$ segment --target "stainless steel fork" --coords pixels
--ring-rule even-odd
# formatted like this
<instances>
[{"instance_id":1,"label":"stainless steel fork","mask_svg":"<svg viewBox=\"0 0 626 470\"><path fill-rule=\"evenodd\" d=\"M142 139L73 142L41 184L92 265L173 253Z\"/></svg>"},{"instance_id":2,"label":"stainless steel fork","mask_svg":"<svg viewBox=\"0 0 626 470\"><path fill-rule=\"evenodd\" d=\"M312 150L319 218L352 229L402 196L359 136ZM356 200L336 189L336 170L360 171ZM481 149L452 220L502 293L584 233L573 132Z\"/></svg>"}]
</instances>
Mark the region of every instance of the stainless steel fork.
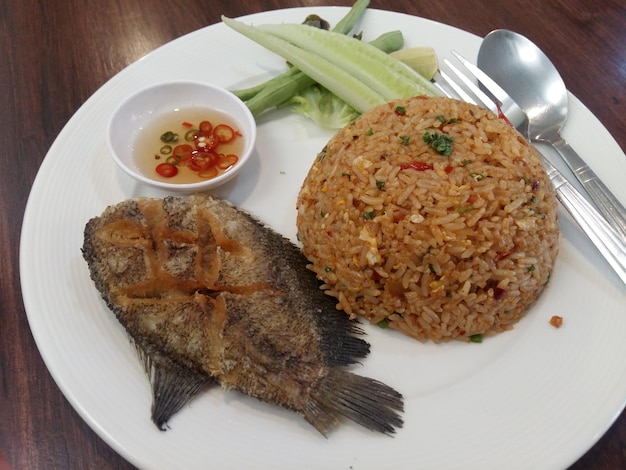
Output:
<instances>
[{"instance_id":1,"label":"stainless steel fork","mask_svg":"<svg viewBox=\"0 0 626 470\"><path fill-rule=\"evenodd\" d=\"M587 164L576 154L577 162L564 160L582 184L584 190L589 199L606 219L616 230L620 236L626 238L626 210L619 200L615 197ZM488 101L494 98L498 102L503 113L528 141L532 141L529 129L529 121L526 114L507 92L503 89L482 70L456 52L450 51L469 72L481 82L483 86L492 96L487 98ZM456 75L459 70L447 60L446 63ZM464 75L460 75L466 79Z\"/></svg>"},{"instance_id":2,"label":"stainless steel fork","mask_svg":"<svg viewBox=\"0 0 626 470\"><path fill-rule=\"evenodd\" d=\"M557 198L594 244L625 285L626 283L626 238L607 222L604 218L537 148L538 153L542 156L545 168L556 190ZM457 53L453 53L469 72L491 95L484 92L473 80L463 73L447 59L443 61L457 78L453 78L443 70L439 71L435 80L437 86L447 96L483 106L506 117L523 135L527 136L528 121L525 114L512 98L485 74Z\"/></svg>"}]
</instances>

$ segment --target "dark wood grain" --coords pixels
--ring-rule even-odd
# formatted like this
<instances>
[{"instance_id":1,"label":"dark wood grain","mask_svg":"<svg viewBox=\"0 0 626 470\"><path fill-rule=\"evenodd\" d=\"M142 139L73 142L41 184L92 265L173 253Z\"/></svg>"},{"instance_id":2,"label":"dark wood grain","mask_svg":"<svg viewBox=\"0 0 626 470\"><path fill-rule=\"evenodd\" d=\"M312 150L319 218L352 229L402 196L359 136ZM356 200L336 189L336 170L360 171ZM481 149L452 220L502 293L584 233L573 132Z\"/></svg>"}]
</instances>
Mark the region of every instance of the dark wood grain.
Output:
<instances>
[{"instance_id":1,"label":"dark wood grain","mask_svg":"<svg viewBox=\"0 0 626 470\"><path fill-rule=\"evenodd\" d=\"M93 432L66 401L45 367L29 328L20 291L18 257L21 222L31 186L46 152L67 121L92 93L123 68L157 47L182 35L218 21L221 13L233 17L271 9L312 5L350 5L350 1L312 1L278 0L237 2L230 0L55 0L2 1L0 5L0 170L0 258L2 265L0 282L0 456L16 469L121 469L132 468ZM373 0L371 6L425 17L467 30L481 36L496 28L508 28L529 36L545 50L563 74L567 86L604 124L624 149L626 145L626 5L623 0L557 0L538 2L522 2L503 0L439 0L433 3L410 0ZM595 446L570 468L577 469L624 468L626 461L626 414L622 414Z\"/></svg>"}]
</instances>

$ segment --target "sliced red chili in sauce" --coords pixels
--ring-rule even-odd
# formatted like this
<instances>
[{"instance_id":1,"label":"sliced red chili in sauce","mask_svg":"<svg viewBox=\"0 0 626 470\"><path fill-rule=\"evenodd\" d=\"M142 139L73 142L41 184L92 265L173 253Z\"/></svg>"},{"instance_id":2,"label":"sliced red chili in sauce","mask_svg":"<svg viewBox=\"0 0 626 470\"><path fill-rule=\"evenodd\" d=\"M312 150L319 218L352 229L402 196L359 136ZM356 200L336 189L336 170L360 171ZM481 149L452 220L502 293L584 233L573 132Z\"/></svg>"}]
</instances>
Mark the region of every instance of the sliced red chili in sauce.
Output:
<instances>
[{"instance_id":1,"label":"sliced red chili in sauce","mask_svg":"<svg viewBox=\"0 0 626 470\"><path fill-rule=\"evenodd\" d=\"M156 166L156 172L160 175L164 177L171 177L175 176L178 172L178 169L174 164L165 162L167 163L162 163Z\"/></svg>"},{"instance_id":2,"label":"sliced red chili in sauce","mask_svg":"<svg viewBox=\"0 0 626 470\"><path fill-rule=\"evenodd\" d=\"M216 166L211 166L203 170L199 171L198 174L200 177L209 179L217 176L219 172Z\"/></svg>"},{"instance_id":3,"label":"sliced red chili in sauce","mask_svg":"<svg viewBox=\"0 0 626 470\"><path fill-rule=\"evenodd\" d=\"M187 161L191 156L193 149L192 145L185 144L180 144L173 148L172 154L173 157L176 162L181 163Z\"/></svg>"},{"instance_id":4,"label":"sliced red chili in sauce","mask_svg":"<svg viewBox=\"0 0 626 470\"><path fill-rule=\"evenodd\" d=\"M201 133L195 136L195 144L198 149L207 150L213 150L217 148L221 143L218 137L213 133L205 134L201 132Z\"/></svg>"},{"instance_id":5,"label":"sliced red chili in sauce","mask_svg":"<svg viewBox=\"0 0 626 470\"><path fill-rule=\"evenodd\" d=\"M202 121L199 125L199 129L200 133L207 135L211 135L210 134L213 130L213 126L211 122L209 121Z\"/></svg>"},{"instance_id":6,"label":"sliced red chili in sauce","mask_svg":"<svg viewBox=\"0 0 626 470\"><path fill-rule=\"evenodd\" d=\"M221 169L226 169L230 167L235 164L238 160L238 159L237 155L233 154L228 154L226 155L220 154L218 159L217 166Z\"/></svg>"},{"instance_id":7,"label":"sliced red chili in sauce","mask_svg":"<svg viewBox=\"0 0 626 470\"><path fill-rule=\"evenodd\" d=\"M218 138L221 143L227 143L232 141L237 135L236 131L232 127L225 124L218 124L213 131L213 134Z\"/></svg>"},{"instance_id":8,"label":"sliced red chili in sauce","mask_svg":"<svg viewBox=\"0 0 626 470\"><path fill-rule=\"evenodd\" d=\"M194 171L201 172L205 171L209 168L215 166L219 159L219 156L215 152L211 151L193 151L191 157L187 165Z\"/></svg>"},{"instance_id":9,"label":"sliced red chili in sauce","mask_svg":"<svg viewBox=\"0 0 626 470\"><path fill-rule=\"evenodd\" d=\"M197 129L193 129L194 124L186 121L182 122L182 126L190 129L185 135L185 139L191 143L175 145L171 150L171 154L164 163L159 164L155 169L158 174L167 178L172 177L179 173L179 167L183 164L203 178L213 178L236 164L240 157L233 153L219 153L218 148L223 144L227 144L242 136L240 132L229 125L221 123L214 126L208 119L200 122Z\"/></svg>"}]
</instances>

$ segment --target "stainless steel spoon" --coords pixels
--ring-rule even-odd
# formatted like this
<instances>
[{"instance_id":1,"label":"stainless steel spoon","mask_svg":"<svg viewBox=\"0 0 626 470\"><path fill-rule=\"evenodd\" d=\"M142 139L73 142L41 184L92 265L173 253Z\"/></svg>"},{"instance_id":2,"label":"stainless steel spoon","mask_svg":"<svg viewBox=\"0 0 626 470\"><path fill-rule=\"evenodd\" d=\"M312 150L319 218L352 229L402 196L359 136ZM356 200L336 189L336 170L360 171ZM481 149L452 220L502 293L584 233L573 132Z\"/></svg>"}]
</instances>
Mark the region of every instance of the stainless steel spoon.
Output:
<instances>
[{"instance_id":1,"label":"stainless steel spoon","mask_svg":"<svg viewBox=\"0 0 626 470\"><path fill-rule=\"evenodd\" d=\"M528 138L533 141L539 141L551 144L558 152L580 182L592 201L607 220L622 236L626 237L626 210L623 206L593 171L563 138L560 133L568 112L568 94L564 83L556 68L542 51L526 37L508 30L499 29L491 32L482 41L477 60L477 66L499 84L527 114L529 121Z\"/></svg>"}]
</instances>

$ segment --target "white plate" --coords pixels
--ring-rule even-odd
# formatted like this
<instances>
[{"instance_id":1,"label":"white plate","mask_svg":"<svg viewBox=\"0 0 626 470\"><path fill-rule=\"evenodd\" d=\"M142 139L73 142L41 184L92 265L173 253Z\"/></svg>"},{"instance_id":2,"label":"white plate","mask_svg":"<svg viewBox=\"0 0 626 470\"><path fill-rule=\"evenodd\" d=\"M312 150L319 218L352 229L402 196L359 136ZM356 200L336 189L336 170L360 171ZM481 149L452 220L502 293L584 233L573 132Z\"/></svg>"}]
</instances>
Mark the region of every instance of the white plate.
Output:
<instances>
[{"instance_id":1,"label":"white plate","mask_svg":"<svg viewBox=\"0 0 626 470\"><path fill-rule=\"evenodd\" d=\"M30 324L40 352L58 385L81 416L113 448L137 467L154 469L249 468L340 468L344 469L413 468L563 468L574 461L599 439L623 408L626 396L626 289L564 213L561 251L548 290L515 329L479 344L422 344L392 332L365 325L373 352L355 372L384 381L404 394L406 402L405 425L394 438L372 433L347 422L325 439L295 414L236 393L213 389L197 398L170 421L171 430L161 432L150 422L150 386L123 329L104 305L91 281L80 251L84 224L107 206L131 197L161 195L146 187L138 185L116 169L105 144L106 123L115 106L140 87L168 79L204 80L232 88L255 83L282 70L285 62L219 23L178 39L162 47L113 77L80 108L57 138L44 161L32 189L24 219L21 249L21 269L23 296ZM290 238L295 239L295 201L299 187L317 152L332 134L298 116L283 111L260 118L257 149L248 167L218 194L251 211ZM565 135L625 203L625 156L606 130L574 96ZM391 29L402 29L407 45L432 45L443 58L453 49L474 60L480 43L479 37L438 23L394 12L369 10L362 25L366 40ZM335 23L347 10L339 7L305 8L268 12L244 18L250 23L298 22L313 10ZM557 330L547 323L552 315L564 316L564 326Z\"/></svg>"}]
</instances>

